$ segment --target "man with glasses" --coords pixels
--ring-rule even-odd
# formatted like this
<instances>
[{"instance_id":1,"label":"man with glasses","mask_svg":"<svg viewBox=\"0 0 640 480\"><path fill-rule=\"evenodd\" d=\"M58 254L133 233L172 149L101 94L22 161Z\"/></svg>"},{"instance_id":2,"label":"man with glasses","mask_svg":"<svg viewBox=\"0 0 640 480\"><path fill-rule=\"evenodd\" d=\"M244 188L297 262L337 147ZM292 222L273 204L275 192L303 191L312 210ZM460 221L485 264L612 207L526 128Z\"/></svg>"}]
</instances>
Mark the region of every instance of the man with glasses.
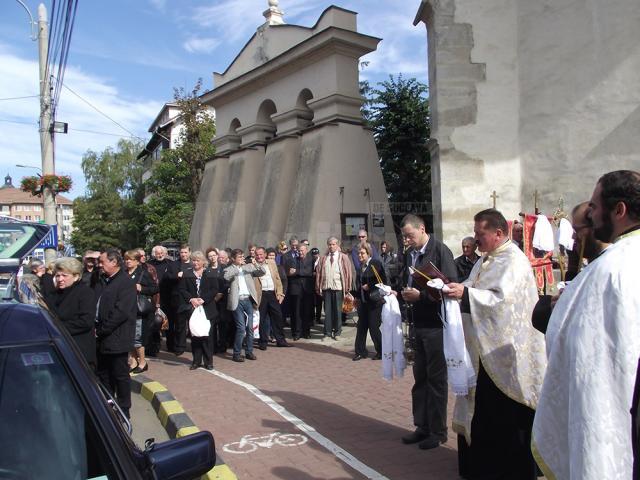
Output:
<instances>
[{"instance_id":1,"label":"man with glasses","mask_svg":"<svg viewBox=\"0 0 640 480\"><path fill-rule=\"evenodd\" d=\"M360 270L360 261L358 257L358 252L360 247L365 244L369 243L368 238L368 232L364 229L360 229L357 236L358 240L354 244L351 250L351 259L354 266L356 272ZM380 257L376 248L372 243L370 243L373 255L370 257L380 261Z\"/></svg>"}]
</instances>

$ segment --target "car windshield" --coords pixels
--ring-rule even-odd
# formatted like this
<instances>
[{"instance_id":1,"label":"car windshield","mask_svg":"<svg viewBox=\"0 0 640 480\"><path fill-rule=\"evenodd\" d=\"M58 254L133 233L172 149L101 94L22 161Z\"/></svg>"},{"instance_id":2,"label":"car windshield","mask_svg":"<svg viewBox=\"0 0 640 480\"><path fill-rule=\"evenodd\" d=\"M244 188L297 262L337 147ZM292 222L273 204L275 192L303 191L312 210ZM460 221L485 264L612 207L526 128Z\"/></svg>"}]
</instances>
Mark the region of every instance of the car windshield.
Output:
<instances>
[{"instance_id":1,"label":"car windshield","mask_svg":"<svg viewBox=\"0 0 640 480\"><path fill-rule=\"evenodd\" d=\"M46 225L33 224L9 221L8 219L0 219L0 259L19 259L30 252L44 237L50 228Z\"/></svg>"},{"instance_id":2,"label":"car windshield","mask_svg":"<svg viewBox=\"0 0 640 480\"><path fill-rule=\"evenodd\" d=\"M47 344L0 348L0 443L0 478L94 479L112 478L111 469L93 423L54 348Z\"/></svg>"}]
</instances>

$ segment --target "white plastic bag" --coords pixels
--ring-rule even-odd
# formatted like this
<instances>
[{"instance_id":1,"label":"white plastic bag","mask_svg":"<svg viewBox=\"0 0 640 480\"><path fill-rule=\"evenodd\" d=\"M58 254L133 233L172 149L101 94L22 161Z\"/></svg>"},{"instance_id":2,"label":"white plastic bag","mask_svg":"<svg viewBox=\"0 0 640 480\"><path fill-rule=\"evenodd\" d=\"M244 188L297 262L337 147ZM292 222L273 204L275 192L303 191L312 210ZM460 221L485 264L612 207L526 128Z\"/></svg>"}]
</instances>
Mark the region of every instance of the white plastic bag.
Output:
<instances>
[{"instance_id":1,"label":"white plastic bag","mask_svg":"<svg viewBox=\"0 0 640 480\"><path fill-rule=\"evenodd\" d=\"M253 323L252 325L253 337L254 339L258 339L260 338L259 331L260 317L259 310L254 308L253 313L253 320L252 318Z\"/></svg>"},{"instance_id":2,"label":"white plastic bag","mask_svg":"<svg viewBox=\"0 0 640 480\"><path fill-rule=\"evenodd\" d=\"M203 306L199 306L194 309L191 315L189 321L189 327L192 337L205 337L209 336L210 327L211 327L210 323L206 316Z\"/></svg>"}]
</instances>

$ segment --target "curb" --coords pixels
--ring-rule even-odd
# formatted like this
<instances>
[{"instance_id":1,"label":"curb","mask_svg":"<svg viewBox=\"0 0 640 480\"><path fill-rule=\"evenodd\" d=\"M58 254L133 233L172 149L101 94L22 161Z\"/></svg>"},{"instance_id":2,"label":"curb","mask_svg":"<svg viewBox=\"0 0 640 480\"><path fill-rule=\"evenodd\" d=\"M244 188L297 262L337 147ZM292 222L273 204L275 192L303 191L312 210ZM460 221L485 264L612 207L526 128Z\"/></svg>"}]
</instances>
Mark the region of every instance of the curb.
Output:
<instances>
[{"instance_id":1,"label":"curb","mask_svg":"<svg viewBox=\"0 0 640 480\"><path fill-rule=\"evenodd\" d=\"M131 375L131 389L133 393L139 394L146 400L150 402L168 436L173 439L183 437L200 431L187 414L181 405L163 385L143 375ZM204 480L237 480L236 476L216 453L216 466L200 478Z\"/></svg>"}]
</instances>

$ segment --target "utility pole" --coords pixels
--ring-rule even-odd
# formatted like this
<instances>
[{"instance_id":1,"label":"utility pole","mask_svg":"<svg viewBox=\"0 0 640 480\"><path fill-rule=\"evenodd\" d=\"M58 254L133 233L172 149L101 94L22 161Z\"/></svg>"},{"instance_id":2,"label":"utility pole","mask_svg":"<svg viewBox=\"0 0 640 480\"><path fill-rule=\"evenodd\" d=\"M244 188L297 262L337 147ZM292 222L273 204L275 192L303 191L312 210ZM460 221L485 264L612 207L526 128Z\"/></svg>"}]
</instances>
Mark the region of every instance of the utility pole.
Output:
<instances>
[{"instance_id":1,"label":"utility pole","mask_svg":"<svg viewBox=\"0 0 640 480\"><path fill-rule=\"evenodd\" d=\"M41 3L38 7L39 76L40 80L40 119L39 128L41 148L42 175L50 175L55 173L51 121L51 91L49 77L47 70L48 46L48 32L47 11L45 5ZM51 225L57 230L57 222L55 198L50 186L44 185L43 190L43 198L44 220L46 224ZM46 248L45 253L45 260L47 264L56 258L56 248Z\"/></svg>"}]
</instances>

